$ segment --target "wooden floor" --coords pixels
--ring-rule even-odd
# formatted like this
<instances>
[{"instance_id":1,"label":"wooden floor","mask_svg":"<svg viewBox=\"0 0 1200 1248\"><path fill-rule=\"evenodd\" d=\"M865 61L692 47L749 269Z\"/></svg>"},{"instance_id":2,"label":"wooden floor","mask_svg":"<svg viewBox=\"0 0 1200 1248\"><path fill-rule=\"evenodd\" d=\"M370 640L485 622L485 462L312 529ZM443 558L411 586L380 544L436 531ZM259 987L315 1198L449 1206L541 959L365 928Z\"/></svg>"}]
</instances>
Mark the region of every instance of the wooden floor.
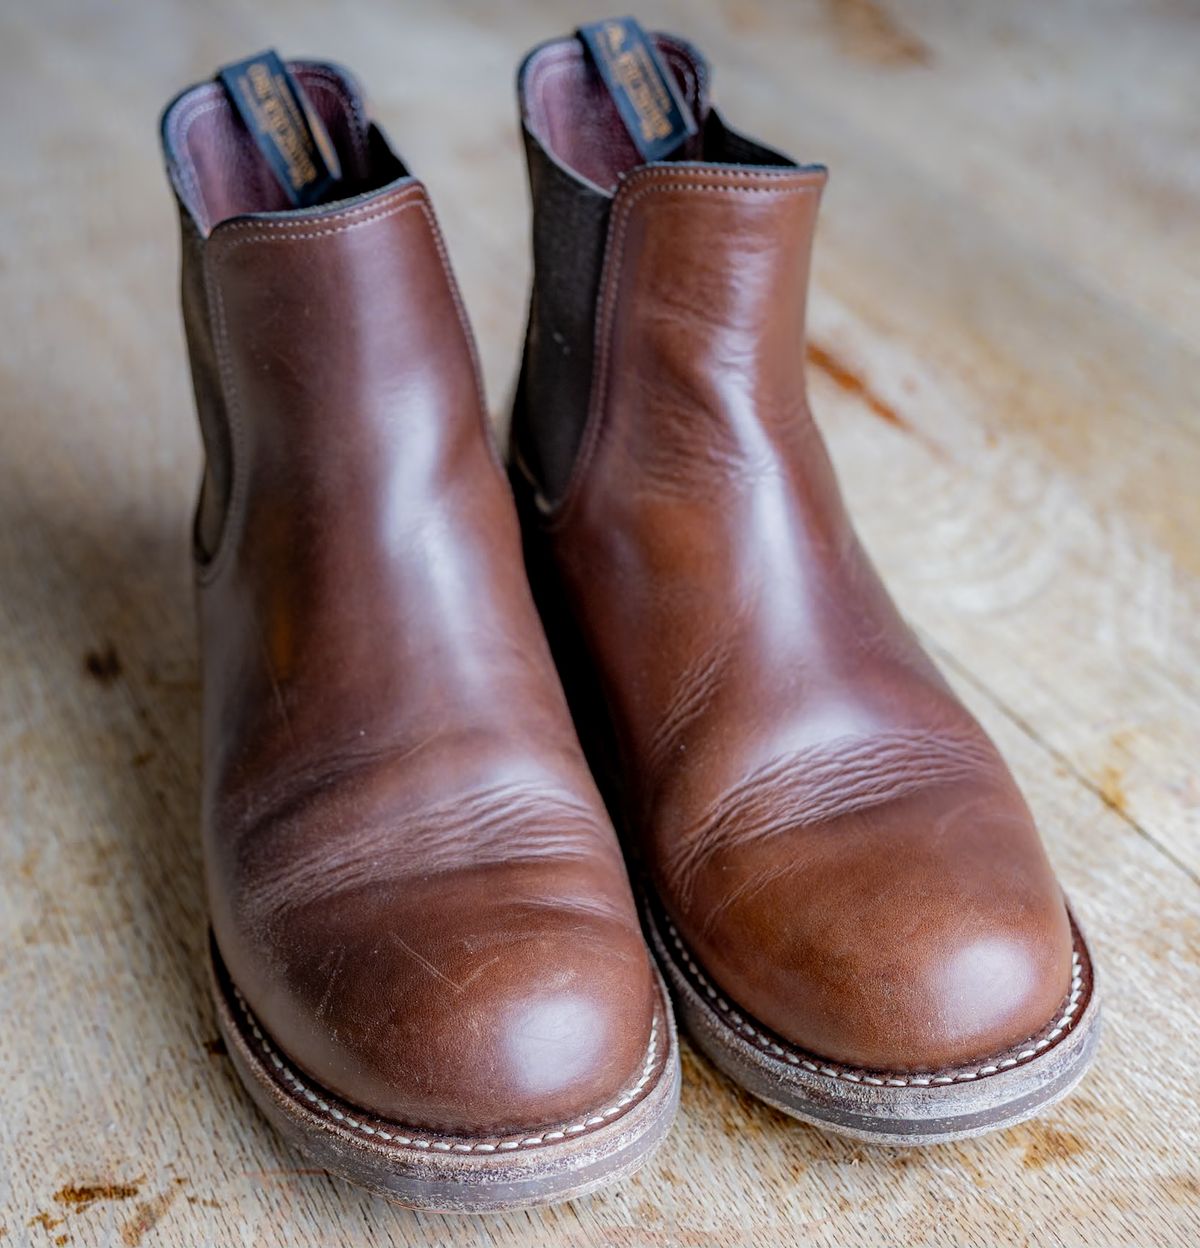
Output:
<instances>
[{"instance_id":1,"label":"wooden floor","mask_svg":"<svg viewBox=\"0 0 1200 1248\"><path fill-rule=\"evenodd\" d=\"M811 354L813 399L865 540L918 631L1013 763L1100 959L1108 1022L1098 1064L1079 1092L1040 1121L962 1145L896 1153L832 1139L752 1102L689 1053L679 1126L642 1175L606 1193L544 1213L451 1221L402 1212L309 1168L275 1139L240 1088L217 1040L203 977L205 923L198 842L198 692L187 535L200 455L176 301L177 224L156 153L156 111L177 88L262 45L342 60L358 71L399 148L432 188L476 328L498 421L514 371L527 283L527 211L510 84L525 47L598 12L571 3L290 5L283 0L7 5L0 20L0 291L0 1077L0 1245L643 1245L776 1244L1183 1245L1200 1241L1200 308L1200 9L1185 3L1008 2L644 3L642 18L693 37L716 62L716 95L733 124L833 170L817 242Z\"/></svg>"}]
</instances>

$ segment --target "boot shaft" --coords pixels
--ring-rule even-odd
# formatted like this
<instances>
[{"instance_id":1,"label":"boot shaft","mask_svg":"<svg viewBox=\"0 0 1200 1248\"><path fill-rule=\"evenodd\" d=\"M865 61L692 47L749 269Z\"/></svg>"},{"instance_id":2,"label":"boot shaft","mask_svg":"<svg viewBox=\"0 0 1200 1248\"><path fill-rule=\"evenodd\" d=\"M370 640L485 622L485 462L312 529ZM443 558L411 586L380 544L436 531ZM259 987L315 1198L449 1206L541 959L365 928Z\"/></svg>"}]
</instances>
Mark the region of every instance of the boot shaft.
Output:
<instances>
[{"instance_id":1,"label":"boot shaft","mask_svg":"<svg viewBox=\"0 0 1200 1248\"><path fill-rule=\"evenodd\" d=\"M522 65L518 85L533 204L534 279L525 352L512 432L514 457L537 484L546 506L562 501L586 451L585 429L604 424L598 414L615 356L634 350L640 367L663 385L704 386L698 365L740 357L756 374L746 384L761 392L767 408L791 407L803 392L803 331L809 255L824 168L797 165L786 157L729 129L708 101L708 66L694 47L667 35L655 35L653 45L698 126L670 160L643 164L612 100L576 39L558 40L534 50ZM713 394L698 393L696 411L701 418L718 414ZM608 322L615 301L630 312ZM613 342L612 324L625 343Z\"/></svg>"},{"instance_id":2,"label":"boot shaft","mask_svg":"<svg viewBox=\"0 0 1200 1248\"><path fill-rule=\"evenodd\" d=\"M263 536L255 515L234 514L238 507L272 510L276 528L294 538L296 524L282 522L281 505L298 507L324 531L342 525L362 532L352 513L442 471L464 433L486 423L473 342L426 190L407 171L367 112L356 83L337 66L293 61L289 68L334 147L342 176L325 203L295 209L218 82L203 83L182 93L165 111L162 127L164 153L181 220L183 312L206 459L196 530L197 554L208 564L241 539L226 524Z\"/></svg>"},{"instance_id":3,"label":"boot shaft","mask_svg":"<svg viewBox=\"0 0 1200 1248\"><path fill-rule=\"evenodd\" d=\"M849 669L878 689L883 703L899 685L926 685L933 703L943 698L939 680L904 628L851 529L830 461L808 410L804 358L806 301L813 236L826 170L797 163L729 129L706 99L707 74L697 52L666 60L697 111L698 132L674 160L640 163L629 144L623 150L578 127L589 66L557 44L533 54L521 79L534 197L534 294L523 376L513 421L514 480L528 519L526 544L553 574L556 595L569 604L587 662L595 666L619 749L631 760L625 789L641 814L678 801L680 786L697 785L684 807L720 781L726 767L754 769L781 742L756 726L786 721L799 695L836 718ZM554 271L555 211L567 201L602 221L603 237L594 255L583 247L573 276L589 307L575 306L576 338L561 345L554 320L564 303L543 293L568 284ZM740 728L720 765L696 769L671 766L675 749L704 750L703 736L672 728L694 695ZM573 630L568 622L554 631L564 653ZM558 74L543 91L539 74Z\"/></svg>"},{"instance_id":4,"label":"boot shaft","mask_svg":"<svg viewBox=\"0 0 1200 1248\"><path fill-rule=\"evenodd\" d=\"M484 633L489 647L525 648L532 614L520 572L517 525L487 420L473 342L425 187L409 175L365 110L353 81L329 67L295 62L290 68L325 122L344 173L331 201L290 208L221 87L210 82L183 93L163 116L164 149L183 224L183 309L206 459L195 533L204 685L207 801L236 806L241 794L329 752L397 738L426 713L474 712L495 699L494 676L475 661L430 662L433 657L475 652ZM513 682L544 683L547 666L539 654ZM543 714L545 698L520 698L527 715Z\"/></svg>"}]
</instances>

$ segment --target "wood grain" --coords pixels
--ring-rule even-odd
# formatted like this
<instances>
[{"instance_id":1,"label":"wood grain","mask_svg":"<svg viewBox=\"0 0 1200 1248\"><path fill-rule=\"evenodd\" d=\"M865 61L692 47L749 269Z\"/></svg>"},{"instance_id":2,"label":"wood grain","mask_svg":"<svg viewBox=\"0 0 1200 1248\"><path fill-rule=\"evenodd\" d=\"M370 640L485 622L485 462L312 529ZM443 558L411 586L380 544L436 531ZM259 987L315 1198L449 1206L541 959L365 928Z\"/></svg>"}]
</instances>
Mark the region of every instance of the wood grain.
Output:
<instances>
[{"instance_id":1,"label":"wood grain","mask_svg":"<svg viewBox=\"0 0 1200 1248\"><path fill-rule=\"evenodd\" d=\"M655 1161L635 1180L585 1201L536 1214L451 1221L401 1212L307 1168L259 1121L216 1042L202 965L205 919L197 836L198 685L186 536L200 456L177 311L175 221L156 153L155 115L175 89L262 45L342 60L360 73L398 147L431 186L472 314L498 421L511 383L524 314L528 223L510 80L523 49L595 12L575 3L320 6L146 3L101 6L63 0L0 14L0 270L4 275L0 447L0 1245L234 1245L1189 1244L1200 1241L1200 777L1200 74L1200 13L1185 3L951 5L950 0L642 4L642 17L693 37L715 61L717 98L735 125L833 169L818 239L810 358L813 398L862 533L907 614L1012 762L1098 955L1108 1022L1098 1066L1077 1094L1041 1121L968 1143L898 1154L831 1139L753 1103L689 1053L680 1123Z\"/></svg>"}]
</instances>

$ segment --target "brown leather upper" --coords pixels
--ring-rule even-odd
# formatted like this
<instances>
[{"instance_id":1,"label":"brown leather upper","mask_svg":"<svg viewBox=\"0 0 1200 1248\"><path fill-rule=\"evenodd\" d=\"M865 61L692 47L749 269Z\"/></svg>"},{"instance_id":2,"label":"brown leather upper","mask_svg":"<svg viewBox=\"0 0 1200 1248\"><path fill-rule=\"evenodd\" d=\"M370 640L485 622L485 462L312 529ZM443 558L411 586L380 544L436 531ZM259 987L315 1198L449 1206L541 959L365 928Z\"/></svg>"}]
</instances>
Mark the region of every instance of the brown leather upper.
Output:
<instances>
[{"instance_id":1,"label":"brown leather upper","mask_svg":"<svg viewBox=\"0 0 1200 1248\"><path fill-rule=\"evenodd\" d=\"M366 125L352 84L326 67L294 65L358 177L358 197L306 211L279 212L222 99L211 85L180 97L163 130L183 213L185 314L210 460L228 457L225 469L204 482L212 516L200 526L198 580L204 711L203 824L213 931L230 976L283 1052L320 1084L376 1114L448 1132L483 1134L556 1123L609 1103L641 1070L650 1033L656 990L617 842L582 756L523 573L517 517L487 427L474 348L427 195ZM178 124L199 114L209 129Z\"/></svg>"},{"instance_id":2,"label":"brown leather upper","mask_svg":"<svg viewBox=\"0 0 1200 1248\"><path fill-rule=\"evenodd\" d=\"M895 610L852 530L806 398L803 341L809 258L824 170L708 160L630 168L609 188L602 272L578 277L599 286L585 411L531 404L539 371L561 369L545 330L527 348L523 393L514 415L514 443L539 496L527 514L540 596L566 608L590 670L566 674L598 685L616 744L614 794L657 898L710 978L740 1007L788 1041L829 1059L883 1071L935 1070L1000 1052L1044 1028L1068 992L1072 950L1066 907L1026 805L991 741L948 688ZM560 420L582 429L566 484L556 492L528 466ZM537 158L569 171L570 154L526 107Z\"/></svg>"}]
</instances>

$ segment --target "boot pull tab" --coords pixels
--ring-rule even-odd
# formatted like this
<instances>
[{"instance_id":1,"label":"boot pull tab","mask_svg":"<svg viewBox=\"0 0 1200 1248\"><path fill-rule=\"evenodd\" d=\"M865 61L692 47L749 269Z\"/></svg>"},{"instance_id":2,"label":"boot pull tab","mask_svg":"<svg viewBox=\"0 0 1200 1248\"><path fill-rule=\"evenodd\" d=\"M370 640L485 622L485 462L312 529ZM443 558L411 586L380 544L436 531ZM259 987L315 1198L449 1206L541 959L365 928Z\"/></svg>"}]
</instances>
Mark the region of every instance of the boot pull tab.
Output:
<instances>
[{"instance_id":1,"label":"boot pull tab","mask_svg":"<svg viewBox=\"0 0 1200 1248\"><path fill-rule=\"evenodd\" d=\"M584 24L577 33L616 107L621 120L644 162L665 161L698 131L697 123L674 78L664 64L656 48L636 19L628 17Z\"/></svg>"},{"instance_id":2,"label":"boot pull tab","mask_svg":"<svg viewBox=\"0 0 1200 1248\"><path fill-rule=\"evenodd\" d=\"M307 207L336 196L342 173L337 153L323 122L306 93L274 50L266 50L252 57L223 66L216 75L268 167L294 207Z\"/></svg>"}]
</instances>

